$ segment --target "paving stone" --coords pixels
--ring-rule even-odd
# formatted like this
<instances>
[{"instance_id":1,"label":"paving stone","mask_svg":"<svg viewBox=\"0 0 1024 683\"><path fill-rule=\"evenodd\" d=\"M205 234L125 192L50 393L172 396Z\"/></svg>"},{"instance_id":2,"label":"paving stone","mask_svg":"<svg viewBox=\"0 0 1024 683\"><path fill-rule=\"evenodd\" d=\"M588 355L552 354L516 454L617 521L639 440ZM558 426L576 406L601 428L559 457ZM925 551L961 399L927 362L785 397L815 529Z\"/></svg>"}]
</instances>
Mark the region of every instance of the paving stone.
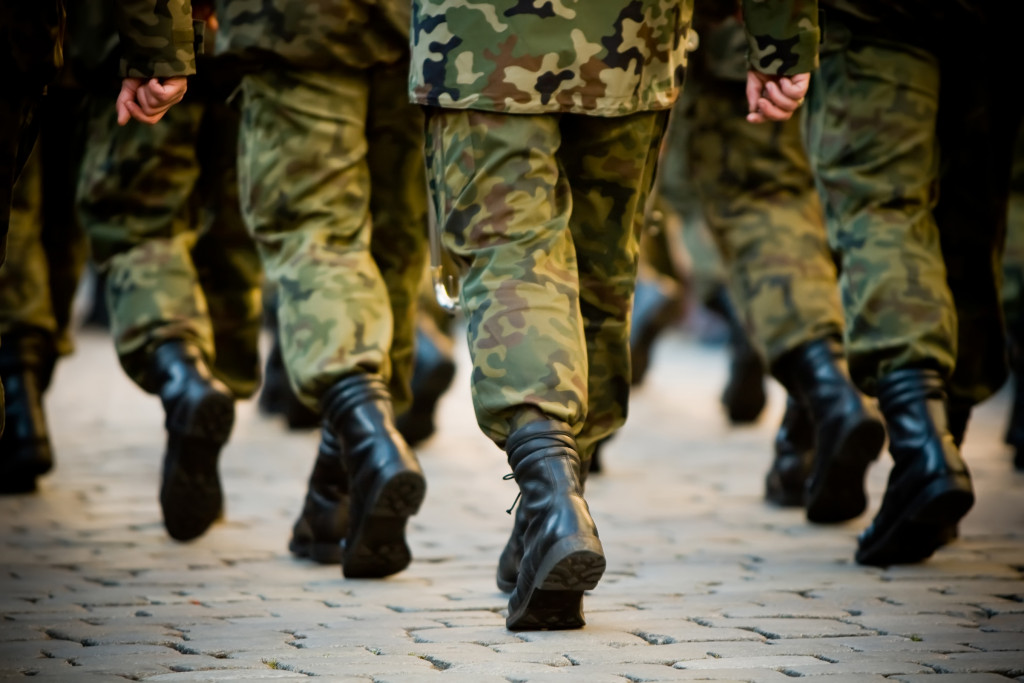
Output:
<instances>
[{"instance_id":1,"label":"paving stone","mask_svg":"<svg viewBox=\"0 0 1024 683\"><path fill-rule=\"evenodd\" d=\"M492 645L502 643L522 642L520 638L508 631L490 627L485 628L475 627L446 627L444 628L430 628L410 630L409 633L416 642L436 643L451 642L473 643L483 645Z\"/></svg>"},{"instance_id":2,"label":"paving stone","mask_svg":"<svg viewBox=\"0 0 1024 683\"><path fill-rule=\"evenodd\" d=\"M673 665L676 669L770 669L777 670L801 665L820 664L822 660L812 657L796 655L781 655L775 656L738 657L725 659L715 658L708 658L678 661Z\"/></svg>"},{"instance_id":3,"label":"paving stone","mask_svg":"<svg viewBox=\"0 0 1024 683\"><path fill-rule=\"evenodd\" d=\"M1020 652L986 652L982 653L953 653L946 655L921 656L920 662L941 673L996 673L1014 677L1024 675L1024 659Z\"/></svg>"},{"instance_id":4,"label":"paving stone","mask_svg":"<svg viewBox=\"0 0 1024 683\"><path fill-rule=\"evenodd\" d=\"M470 672L434 671L428 672L404 673L398 676L381 675L374 678L372 683L509 683L509 678L502 674L494 674L490 675L477 672ZM531 676L530 681L534 680L537 676ZM620 679L617 683L622 683Z\"/></svg>"},{"instance_id":5,"label":"paving stone","mask_svg":"<svg viewBox=\"0 0 1024 683\"><path fill-rule=\"evenodd\" d=\"M720 627L744 629L749 630L771 639L790 638L847 636L866 635L874 632L856 624L846 623L833 619L775 618L712 618L706 620L706 625L716 628Z\"/></svg>"},{"instance_id":6,"label":"paving stone","mask_svg":"<svg viewBox=\"0 0 1024 683\"><path fill-rule=\"evenodd\" d=\"M913 673L934 673L933 669L912 661L902 661L890 655L857 653L849 652L845 654L819 656L819 662L788 666L781 671L791 676L842 675L865 675L874 674L884 676Z\"/></svg>"},{"instance_id":7,"label":"paving stone","mask_svg":"<svg viewBox=\"0 0 1024 683\"><path fill-rule=\"evenodd\" d=\"M855 651L850 647L838 642L836 638L795 638L791 639L770 640L763 642L741 641L723 641L706 643L709 656L721 658L790 655L798 655L817 656L829 658L851 654Z\"/></svg>"},{"instance_id":8,"label":"paving stone","mask_svg":"<svg viewBox=\"0 0 1024 683\"><path fill-rule=\"evenodd\" d=\"M712 680L721 682L730 681L749 683L779 683L785 681L791 683L792 678L780 672L771 669L749 668L716 668L699 670L691 669L679 669L680 678L665 680Z\"/></svg>"},{"instance_id":9,"label":"paving stone","mask_svg":"<svg viewBox=\"0 0 1024 683\"><path fill-rule=\"evenodd\" d=\"M196 683L245 680L250 681L266 680L279 681L286 683L290 681L308 681L308 676L287 671L242 669L226 669L213 671L169 673L149 676L144 680L162 683ZM349 677L341 679L334 679L342 683L366 683L373 680L369 677Z\"/></svg>"},{"instance_id":10,"label":"paving stone","mask_svg":"<svg viewBox=\"0 0 1024 683\"><path fill-rule=\"evenodd\" d=\"M1018 632L980 632L973 636L965 642L965 645L985 652L998 651L1020 651L1024 642L1024 636Z\"/></svg>"},{"instance_id":11,"label":"paving stone","mask_svg":"<svg viewBox=\"0 0 1024 683\"><path fill-rule=\"evenodd\" d=\"M896 676L890 677L878 675L864 674L851 674L829 673L821 675L811 675L803 677L811 680L816 683L820 681L823 683L881 683L885 681L901 680ZM938 683L936 680L931 683Z\"/></svg>"},{"instance_id":12,"label":"paving stone","mask_svg":"<svg viewBox=\"0 0 1024 683\"><path fill-rule=\"evenodd\" d=\"M1006 683L1015 679L998 674L980 673L972 673L970 674L932 674L927 676L919 675L898 675L890 677L890 680L898 681L901 683Z\"/></svg>"},{"instance_id":13,"label":"paving stone","mask_svg":"<svg viewBox=\"0 0 1024 683\"><path fill-rule=\"evenodd\" d=\"M670 665L683 659L693 660L707 656L705 643L673 643L673 644L640 646L624 648L565 649L564 654L573 665L608 665L617 663ZM510 648L516 646L504 646Z\"/></svg>"}]
</instances>

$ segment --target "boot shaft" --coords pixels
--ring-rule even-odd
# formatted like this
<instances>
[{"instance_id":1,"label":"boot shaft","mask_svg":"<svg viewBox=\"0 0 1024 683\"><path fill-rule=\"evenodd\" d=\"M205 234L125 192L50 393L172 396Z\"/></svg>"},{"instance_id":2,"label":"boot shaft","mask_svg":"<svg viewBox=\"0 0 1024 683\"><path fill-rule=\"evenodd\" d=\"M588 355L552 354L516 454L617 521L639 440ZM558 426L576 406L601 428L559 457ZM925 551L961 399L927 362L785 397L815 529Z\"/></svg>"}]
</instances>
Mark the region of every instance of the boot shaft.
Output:
<instances>
[{"instance_id":1,"label":"boot shaft","mask_svg":"<svg viewBox=\"0 0 1024 683\"><path fill-rule=\"evenodd\" d=\"M947 402L944 382L938 372L933 370L910 368L893 372L879 381L879 404L886 421L890 443L890 450L899 471L911 467L920 472L935 475L950 473L966 475L967 471L947 422Z\"/></svg>"}]
</instances>

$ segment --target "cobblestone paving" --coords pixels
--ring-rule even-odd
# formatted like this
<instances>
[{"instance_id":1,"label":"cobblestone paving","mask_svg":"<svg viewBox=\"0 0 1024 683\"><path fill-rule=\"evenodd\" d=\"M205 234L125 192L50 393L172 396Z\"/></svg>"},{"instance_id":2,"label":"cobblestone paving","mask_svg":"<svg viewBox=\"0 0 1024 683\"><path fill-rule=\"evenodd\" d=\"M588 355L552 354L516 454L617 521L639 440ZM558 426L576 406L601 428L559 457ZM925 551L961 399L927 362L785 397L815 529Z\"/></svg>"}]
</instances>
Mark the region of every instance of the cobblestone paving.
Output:
<instances>
[{"instance_id":1,"label":"cobblestone paving","mask_svg":"<svg viewBox=\"0 0 1024 683\"><path fill-rule=\"evenodd\" d=\"M343 580L338 569L291 559L285 548L315 450L315 435L289 433L245 403L220 465L227 497L225 518L195 543L177 544L164 535L156 495L163 434L159 402L135 389L118 369L109 340L95 333L84 333L77 354L60 367L48 403L59 466L35 495L0 498L0 678L34 676L34 680L295 681L317 676L336 681L484 683L502 681L613 683L710 679L769 682L830 675L831 681L992 682L1024 678L1024 476L1014 472L1001 437L1007 406L1003 395L978 410L964 448L975 478L979 502L961 525L961 538L924 565L888 569L864 568L851 561L857 535L877 508L891 461L884 455L868 474L872 508L860 520L832 527L807 525L800 512L769 507L760 500L770 444L784 402L777 386L771 388L769 409L755 428L729 429L716 400L726 372L723 354L676 335L659 345L647 385L637 392L629 424L605 450L606 472L588 482L588 496L608 554L608 574L585 602L588 626L580 631L512 634L504 629L506 598L494 585L495 562L512 522L505 512L516 494L501 453L478 433L471 416L463 355L455 388L441 405L440 433L420 451L430 486L422 512L409 525L415 560L408 570L387 580Z\"/></svg>"}]
</instances>

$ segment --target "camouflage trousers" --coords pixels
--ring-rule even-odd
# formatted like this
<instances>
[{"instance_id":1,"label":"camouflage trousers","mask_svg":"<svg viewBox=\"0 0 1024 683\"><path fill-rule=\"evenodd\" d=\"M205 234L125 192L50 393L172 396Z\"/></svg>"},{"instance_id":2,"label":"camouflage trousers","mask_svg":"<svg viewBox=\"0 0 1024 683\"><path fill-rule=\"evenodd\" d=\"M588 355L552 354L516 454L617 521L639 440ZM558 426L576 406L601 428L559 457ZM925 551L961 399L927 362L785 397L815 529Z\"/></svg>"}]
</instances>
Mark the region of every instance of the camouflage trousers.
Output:
<instances>
[{"instance_id":1,"label":"camouflage trousers","mask_svg":"<svg viewBox=\"0 0 1024 683\"><path fill-rule=\"evenodd\" d=\"M951 401L974 404L994 392L1006 378L1006 359L997 267L1004 237L1010 139L1019 116L1005 99L1005 82L987 73L991 55L981 43L968 49L952 42L946 60L921 48L852 31L840 21L831 21L825 32L829 39L809 95L806 122L807 149L823 199L833 249L841 255L840 282L846 321L846 344L852 377L866 393L874 393L878 379L895 370L911 367L936 369L947 378Z\"/></svg>"},{"instance_id":2,"label":"camouflage trousers","mask_svg":"<svg viewBox=\"0 0 1024 683\"><path fill-rule=\"evenodd\" d=\"M431 110L428 119L427 166L445 245L465 269L460 292L473 368L471 390L478 423L484 433L501 447L511 431L538 418L563 420L574 428L583 458L588 460L596 443L618 429L626 419L630 379L629 345L630 317L637 268L639 236L645 202L651 186L668 112L649 112L615 119L570 115L504 115L481 111Z\"/></svg>"},{"instance_id":3,"label":"camouflage trousers","mask_svg":"<svg viewBox=\"0 0 1024 683\"><path fill-rule=\"evenodd\" d=\"M422 112L407 101L405 64L360 70L323 72L270 70L243 78L244 106L239 155L243 215L258 246L267 276L276 285L278 322L284 362L298 397L315 409L325 391L343 377L359 369L380 374L388 381L397 413L409 405L417 294L425 266L427 241Z\"/></svg>"},{"instance_id":4,"label":"camouflage trousers","mask_svg":"<svg viewBox=\"0 0 1024 683\"><path fill-rule=\"evenodd\" d=\"M829 336L842 337L843 311L839 298L836 269L828 244L822 209L801 139L800 122L795 118L782 123L752 124L745 120L747 106L743 82L707 79L696 84L698 92L680 125L689 126L689 165L708 226L727 265L733 299L755 343L770 364L801 344Z\"/></svg>"},{"instance_id":5,"label":"camouflage trousers","mask_svg":"<svg viewBox=\"0 0 1024 683\"><path fill-rule=\"evenodd\" d=\"M42 344L42 353L50 359L71 353L73 346L70 331L72 304L88 254L86 239L74 211L74 196L81 153L82 137L85 125L82 121L82 97L76 91L54 87L39 106L40 139L14 188L9 239L9 261L0 271L0 335L11 338L30 334Z\"/></svg>"},{"instance_id":6,"label":"camouflage trousers","mask_svg":"<svg viewBox=\"0 0 1024 683\"><path fill-rule=\"evenodd\" d=\"M97 266L107 273L107 299L117 354L126 373L146 391L156 391L148 364L154 347L170 339L184 339L198 346L216 374L238 397L249 397L259 386L259 356L257 346L261 317L261 273L258 256L239 214L235 165L238 113L221 104L183 103L172 108L158 124L152 126L133 121L123 127L118 126L110 98L99 95L94 104L76 200Z\"/></svg>"}]
</instances>

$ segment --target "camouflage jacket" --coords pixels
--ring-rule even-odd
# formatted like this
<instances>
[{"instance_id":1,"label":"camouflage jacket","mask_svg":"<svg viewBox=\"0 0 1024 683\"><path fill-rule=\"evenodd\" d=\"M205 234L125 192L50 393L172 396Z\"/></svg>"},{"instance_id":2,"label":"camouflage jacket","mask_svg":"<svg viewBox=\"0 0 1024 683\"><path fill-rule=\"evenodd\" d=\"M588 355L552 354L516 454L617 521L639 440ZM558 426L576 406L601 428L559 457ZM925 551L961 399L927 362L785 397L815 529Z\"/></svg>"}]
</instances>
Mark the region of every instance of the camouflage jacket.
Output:
<instances>
[{"instance_id":1,"label":"camouflage jacket","mask_svg":"<svg viewBox=\"0 0 1024 683\"><path fill-rule=\"evenodd\" d=\"M408 38L410 14L410 0L216 0L219 25L216 47L217 55L231 55L256 64L283 63L293 67L321 70L339 67L366 68L377 63L393 63L408 56Z\"/></svg>"},{"instance_id":2,"label":"camouflage jacket","mask_svg":"<svg viewBox=\"0 0 1024 683\"><path fill-rule=\"evenodd\" d=\"M190 0L117 0L115 4L117 24L122 43L121 77L167 77L195 74L195 62L197 33L193 29ZM73 0L79 2L94 2L97 0Z\"/></svg>"},{"instance_id":3,"label":"camouflage jacket","mask_svg":"<svg viewBox=\"0 0 1024 683\"><path fill-rule=\"evenodd\" d=\"M670 107L682 84L686 62L687 35L692 15L693 0L413 0L412 61L410 72L410 98L416 103L438 107L482 109L510 113L569 112L603 116L615 116ZM793 73L809 71L816 65L818 32L815 0L744 0L755 67L768 73Z\"/></svg>"}]
</instances>

